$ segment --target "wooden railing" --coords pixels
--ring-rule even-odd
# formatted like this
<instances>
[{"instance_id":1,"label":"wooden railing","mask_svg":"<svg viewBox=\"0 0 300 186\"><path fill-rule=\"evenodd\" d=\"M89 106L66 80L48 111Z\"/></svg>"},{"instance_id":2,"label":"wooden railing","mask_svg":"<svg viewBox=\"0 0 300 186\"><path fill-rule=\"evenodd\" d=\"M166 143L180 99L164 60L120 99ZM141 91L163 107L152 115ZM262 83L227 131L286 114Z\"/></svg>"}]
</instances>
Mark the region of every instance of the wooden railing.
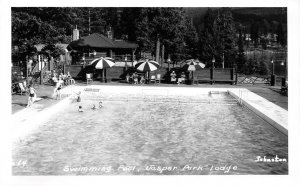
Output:
<instances>
[{"instance_id":1,"label":"wooden railing","mask_svg":"<svg viewBox=\"0 0 300 186\"><path fill-rule=\"evenodd\" d=\"M269 75L240 75L242 74L238 75L237 82L239 84L253 84L251 85L258 84L270 84L270 82L271 76Z\"/></svg>"}]
</instances>

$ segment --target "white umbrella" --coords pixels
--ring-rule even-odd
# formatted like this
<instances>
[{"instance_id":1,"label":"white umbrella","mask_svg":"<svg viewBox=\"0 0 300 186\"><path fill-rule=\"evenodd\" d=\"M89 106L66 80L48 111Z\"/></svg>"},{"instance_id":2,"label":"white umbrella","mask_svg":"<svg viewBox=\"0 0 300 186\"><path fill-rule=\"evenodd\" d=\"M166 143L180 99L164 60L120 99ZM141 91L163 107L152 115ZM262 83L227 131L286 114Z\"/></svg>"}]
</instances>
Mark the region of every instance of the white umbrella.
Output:
<instances>
[{"instance_id":1,"label":"white umbrella","mask_svg":"<svg viewBox=\"0 0 300 186\"><path fill-rule=\"evenodd\" d=\"M158 66L159 68L159 63L155 61L146 59L147 60L144 60L138 61L136 65L135 66L138 71L145 72L157 70Z\"/></svg>"}]
</instances>

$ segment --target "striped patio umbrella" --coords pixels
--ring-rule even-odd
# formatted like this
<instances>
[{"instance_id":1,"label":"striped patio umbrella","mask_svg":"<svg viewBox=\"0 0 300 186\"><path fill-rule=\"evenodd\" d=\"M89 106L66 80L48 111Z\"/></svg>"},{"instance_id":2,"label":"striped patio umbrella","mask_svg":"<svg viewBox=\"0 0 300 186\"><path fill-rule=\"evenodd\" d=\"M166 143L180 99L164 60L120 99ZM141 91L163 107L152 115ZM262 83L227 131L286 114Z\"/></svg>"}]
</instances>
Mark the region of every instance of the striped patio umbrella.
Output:
<instances>
[{"instance_id":1,"label":"striped patio umbrella","mask_svg":"<svg viewBox=\"0 0 300 186\"><path fill-rule=\"evenodd\" d=\"M107 57L102 57L95 59L89 63L91 64L89 65L95 65L95 68L98 69L102 69L109 68L115 65L115 63L114 59Z\"/></svg>"},{"instance_id":2,"label":"striped patio umbrella","mask_svg":"<svg viewBox=\"0 0 300 186\"><path fill-rule=\"evenodd\" d=\"M139 71L143 72L147 72L157 70L158 66L159 68L159 63L155 61L146 59L147 60L143 60L139 61L138 62L135 66L135 68Z\"/></svg>"},{"instance_id":3,"label":"striped patio umbrella","mask_svg":"<svg viewBox=\"0 0 300 186\"><path fill-rule=\"evenodd\" d=\"M206 67L204 66L206 65L198 60L190 59L185 61L185 65L183 67L185 70L190 71L194 71L196 70L196 66L200 66L202 68Z\"/></svg>"},{"instance_id":4,"label":"striped patio umbrella","mask_svg":"<svg viewBox=\"0 0 300 186\"><path fill-rule=\"evenodd\" d=\"M198 66L202 68L206 67L205 66L205 64L196 59L197 60L191 59L187 60L184 62L187 63L183 66L183 70L184 69L188 71L192 72L192 78L194 78L193 71L196 71L196 66Z\"/></svg>"},{"instance_id":5,"label":"striped patio umbrella","mask_svg":"<svg viewBox=\"0 0 300 186\"><path fill-rule=\"evenodd\" d=\"M102 81L104 82L105 77L104 74L105 74L104 71L106 71L106 68L109 68L115 65L115 63L114 59L107 57L102 57L95 59L92 61L90 63L91 66L95 66L96 69L103 69L102 72Z\"/></svg>"}]
</instances>

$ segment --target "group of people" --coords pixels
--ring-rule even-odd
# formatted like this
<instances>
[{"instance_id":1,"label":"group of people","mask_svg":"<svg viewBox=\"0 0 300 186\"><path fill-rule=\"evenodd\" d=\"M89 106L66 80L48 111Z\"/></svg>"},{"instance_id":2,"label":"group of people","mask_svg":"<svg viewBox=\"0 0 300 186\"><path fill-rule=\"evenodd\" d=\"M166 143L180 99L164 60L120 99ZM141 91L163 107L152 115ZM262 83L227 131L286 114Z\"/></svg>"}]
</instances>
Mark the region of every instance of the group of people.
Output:
<instances>
[{"instance_id":1,"label":"group of people","mask_svg":"<svg viewBox=\"0 0 300 186\"><path fill-rule=\"evenodd\" d=\"M102 101L99 101L98 104L98 108L97 108L95 104L94 103L91 109L94 110L95 110L99 108L100 110L103 106L102 105ZM76 100L77 102L81 102L81 92L80 90L77 94L76 92ZM78 112L83 112L83 107L80 105L78 108Z\"/></svg>"},{"instance_id":2,"label":"group of people","mask_svg":"<svg viewBox=\"0 0 300 186\"><path fill-rule=\"evenodd\" d=\"M54 72L52 72L52 80L55 85L59 80L62 80L64 84L64 85L68 85L69 84L69 80L73 78L72 77L69 72L67 74L63 74L62 72L58 75Z\"/></svg>"},{"instance_id":3,"label":"group of people","mask_svg":"<svg viewBox=\"0 0 300 186\"><path fill-rule=\"evenodd\" d=\"M61 90L63 86L64 85L68 85L69 80L72 79L72 78L69 72L66 75L62 73L60 73L58 77L57 77L56 73L53 73L52 76L52 80L54 84L54 88L55 86L52 96L52 98L59 99L57 98L61 99Z\"/></svg>"},{"instance_id":4,"label":"group of people","mask_svg":"<svg viewBox=\"0 0 300 186\"><path fill-rule=\"evenodd\" d=\"M134 74L127 74L126 77L126 81L129 83L137 84L141 83L139 84L144 84L146 80L145 79L144 75L138 75L137 72L132 73Z\"/></svg>"},{"instance_id":5,"label":"group of people","mask_svg":"<svg viewBox=\"0 0 300 186\"><path fill-rule=\"evenodd\" d=\"M54 84L54 88L52 96L53 99L61 99L61 90L67 79L67 78L71 78L70 73L69 75L69 71L67 75L63 75L63 73L61 73L57 79L57 75L54 72L52 75L52 80ZM33 86L32 84L29 84L28 88L26 89L29 95L28 100L27 106L25 107L32 107L36 99L36 91Z\"/></svg>"},{"instance_id":6,"label":"group of people","mask_svg":"<svg viewBox=\"0 0 300 186\"><path fill-rule=\"evenodd\" d=\"M98 109L94 103L93 106L91 109L94 110L100 109L104 106L102 106L102 102L100 101L98 104ZM83 107L80 105L78 109L78 112L83 112Z\"/></svg>"},{"instance_id":7,"label":"group of people","mask_svg":"<svg viewBox=\"0 0 300 186\"><path fill-rule=\"evenodd\" d=\"M181 76L177 78L177 76L175 72L176 71L172 71L171 75L170 73L171 83L175 84L176 83L176 79L177 79L177 83L178 85L186 81L186 76L184 72L183 72L179 75Z\"/></svg>"},{"instance_id":8,"label":"group of people","mask_svg":"<svg viewBox=\"0 0 300 186\"><path fill-rule=\"evenodd\" d=\"M32 106L34 103L36 99L37 95L36 96L36 91L33 86L33 85L30 84L27 89L27 91L29 95L27 105L26 107L32 107ZM55 96L55 99L61 99L61 91L63 83L63 81L64 80L60 79L56 82L55 86L52 96L53 100Z\"/></svg>"}]
</instances>

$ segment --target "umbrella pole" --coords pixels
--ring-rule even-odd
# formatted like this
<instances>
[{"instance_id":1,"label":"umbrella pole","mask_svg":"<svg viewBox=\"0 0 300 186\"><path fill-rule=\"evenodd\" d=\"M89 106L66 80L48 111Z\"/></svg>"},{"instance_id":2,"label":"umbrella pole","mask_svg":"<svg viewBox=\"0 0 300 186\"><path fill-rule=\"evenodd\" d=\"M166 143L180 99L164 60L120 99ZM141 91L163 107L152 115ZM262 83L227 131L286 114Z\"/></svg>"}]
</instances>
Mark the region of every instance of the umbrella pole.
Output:
<instances>
[{"instance_id":1,"label":"umbrella pole","mask_svg":"<svg viewBox=\"0 0 300 186\"><path fill-rule=\"evenodd\" d=\"M104 68L102 71L102 82L106 82L104 80Z\"/></svg>"},{"instance_id":2,"label":"umbrella pole","mask_svg":"<svg viewBox=\"0 0 300 186\"><path fill-rule=\"evenodd\" d=\"M192 81L191 83L193 86L194 82L194 76L193 71L191 71L192 75Z\"/></svg>"},{"instance_id":3,"label":"umbrella pole","mask_svg":"<svg viewBox=\"0 0 300 186\"><path fill-rule=\"evenodd\" d=\"M150 72L146 71L146 79L148 85L149 79L149 73Z\"/></svg>"}]
</instances>

